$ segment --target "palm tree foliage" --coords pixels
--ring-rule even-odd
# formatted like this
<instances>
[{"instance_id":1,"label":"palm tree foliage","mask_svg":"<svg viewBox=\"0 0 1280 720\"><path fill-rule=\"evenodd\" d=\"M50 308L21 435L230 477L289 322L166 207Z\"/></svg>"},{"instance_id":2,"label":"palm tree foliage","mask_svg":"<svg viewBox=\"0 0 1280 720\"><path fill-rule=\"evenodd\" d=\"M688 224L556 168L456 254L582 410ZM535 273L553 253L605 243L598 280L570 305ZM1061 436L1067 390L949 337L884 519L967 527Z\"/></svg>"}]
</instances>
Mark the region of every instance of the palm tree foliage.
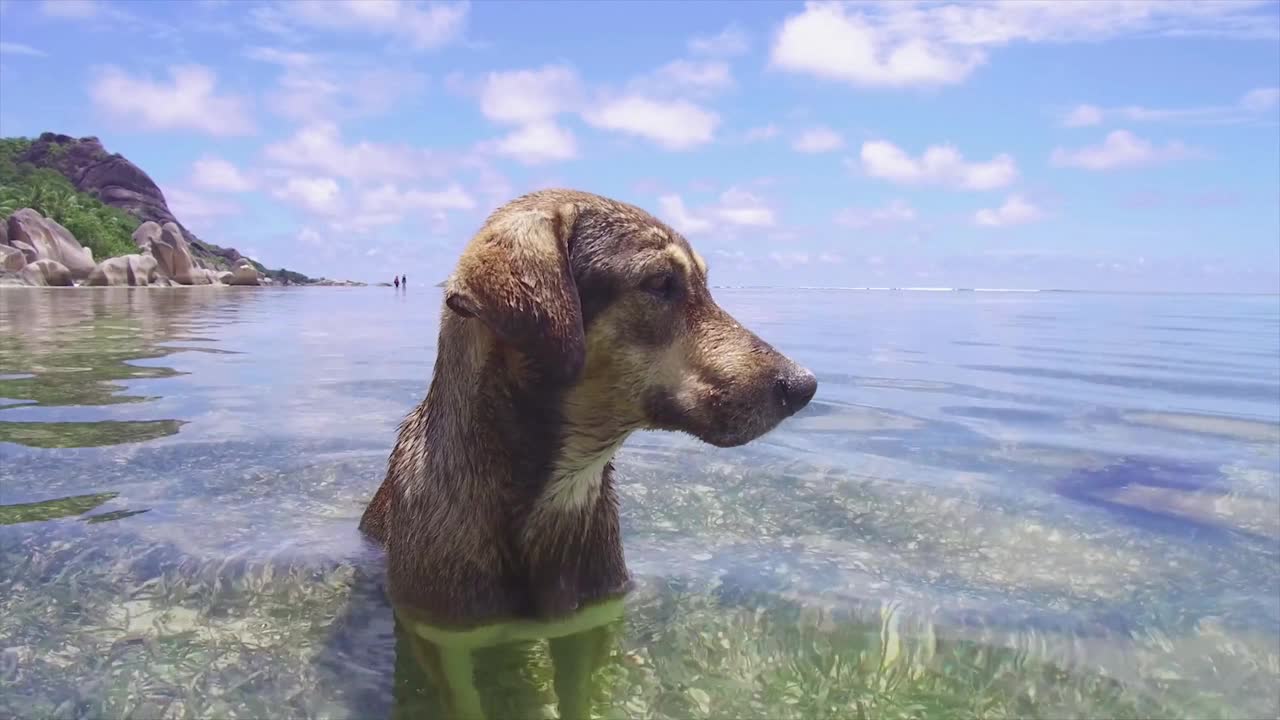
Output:
<instances>
[{"instance_id":1,"label":"palm tree foliage","mask_svg":"<svg viewBox=\"0 0 1280 720\"><path fill-rule=\"evenodd\" d=\"M141 223L138 219L123 211L106 205L90 195L80 192L63 176L54 170L37 167L17 160L32 142L26 138L0 138L0 221L22 208L30 208L64 226L82 245L91 249L95 260L138 252L131 235Z\"/></svg>"}]
</instances>

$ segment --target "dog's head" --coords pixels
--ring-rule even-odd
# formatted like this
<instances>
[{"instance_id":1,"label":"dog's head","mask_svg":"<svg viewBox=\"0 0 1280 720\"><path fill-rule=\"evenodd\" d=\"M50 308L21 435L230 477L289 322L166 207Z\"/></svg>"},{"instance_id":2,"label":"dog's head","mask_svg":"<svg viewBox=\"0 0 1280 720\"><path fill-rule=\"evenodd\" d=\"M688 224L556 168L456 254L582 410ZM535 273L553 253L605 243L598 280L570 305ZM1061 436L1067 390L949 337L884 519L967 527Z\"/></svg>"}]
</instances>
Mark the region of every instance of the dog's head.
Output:
<instances>
[{"instance_id":1,"label":"dog's head","mask_svg":"<svg viewBox=\"0 0 1280 720\"><path fill-rule=\"evenodd\" d=\"M506 366L532 383L554 384L564 389L562 414L568 422L599 437L640 428L684 431L718 447L737 446L757 438L806 405L816 392L816 377L745 328L715 303L708 288L706 264L681 235L640 208L591 194L566 190L543 190L517 199L496 210L469 244L445 288L445 305L459 316L483 323Z\"/></svg>"}]
</instances>

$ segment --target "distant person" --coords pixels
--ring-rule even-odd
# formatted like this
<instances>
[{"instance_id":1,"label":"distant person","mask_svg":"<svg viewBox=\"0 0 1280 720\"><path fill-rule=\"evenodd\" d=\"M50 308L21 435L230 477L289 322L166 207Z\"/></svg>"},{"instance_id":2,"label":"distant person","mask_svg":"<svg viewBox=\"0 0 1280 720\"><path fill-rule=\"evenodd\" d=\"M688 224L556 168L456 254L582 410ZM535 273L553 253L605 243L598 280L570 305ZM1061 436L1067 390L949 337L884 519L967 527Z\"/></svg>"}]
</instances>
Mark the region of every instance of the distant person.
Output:
<instances>
[{"instance_id":1,"label":"distant person","mask_svg":"<svg viewBox=\"0 0 1280 720\"><path fill-rule=\"evenodd\" d=\"M398 289L400 286L400 279L398 275L395 277L393 282L395 287Z\"/></svg>"},{"instance_id":2,"label":"distant person","mask_svg":"<svg viewBox=\"0 0 1280 720\"><path fill-rule=\"evenodd\" d=\"M403 286L407 289L407 275L401 277L401 281Z\"/></svg>"}]
</instances>

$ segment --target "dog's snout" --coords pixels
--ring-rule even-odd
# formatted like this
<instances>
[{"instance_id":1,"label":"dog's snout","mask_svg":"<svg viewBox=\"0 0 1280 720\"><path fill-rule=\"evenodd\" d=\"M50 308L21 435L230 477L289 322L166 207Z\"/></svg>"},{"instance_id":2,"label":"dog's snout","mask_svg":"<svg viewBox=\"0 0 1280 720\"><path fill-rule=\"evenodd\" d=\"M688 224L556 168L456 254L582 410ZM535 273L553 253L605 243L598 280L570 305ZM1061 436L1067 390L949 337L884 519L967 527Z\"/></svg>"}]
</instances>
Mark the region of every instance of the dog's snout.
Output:
<instances>
[{"instance_id":1,"label":"dog's snout","mask_svg":"<svg viewBox=\"0 0 1280 720\"><path fill-rule=\"evenodd\" d=\"M775 390L779 396L782 405L788 415L794 414L807 405L815 395L817 387L817 381L812 372L798 366L789 369L779 376L775 382Z\"/></svg>"}]
</instances>

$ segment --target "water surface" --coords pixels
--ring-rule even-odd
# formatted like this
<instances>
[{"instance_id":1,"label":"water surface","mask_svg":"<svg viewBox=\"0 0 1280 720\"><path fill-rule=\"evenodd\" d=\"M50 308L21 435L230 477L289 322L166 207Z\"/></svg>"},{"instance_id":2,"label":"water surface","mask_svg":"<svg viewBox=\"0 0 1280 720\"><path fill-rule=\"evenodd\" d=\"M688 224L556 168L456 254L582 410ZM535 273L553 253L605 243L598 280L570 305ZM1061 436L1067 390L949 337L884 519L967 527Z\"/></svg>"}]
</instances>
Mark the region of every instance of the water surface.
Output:
<instances>
[{"instance_id":1,"label":"water surface","mask_svg":"<svg viewBox=\"0 0 1280 720\"><path fill-rule=\"evenodd\" d=\"M599 716L632 718L1065 717L1276 717L1280 710L1280 300L1275 297L722 290L715 295L739 319L819 375L819 394L804 412L749 447L721 451L676 434L634 435L617 459L627 559L638 580L601 679ZM24 717L430 717L435 691L402 647L384 595L381 555L355 532L359 514L381 480L398 423L427 390L435 349L440 291L415 287L404 293L389 288L0 290L0 714ZM513 667L490 667L483 688L494 717L553 717L547 653L534 646Z\"/></svg>"}]
</instances>

